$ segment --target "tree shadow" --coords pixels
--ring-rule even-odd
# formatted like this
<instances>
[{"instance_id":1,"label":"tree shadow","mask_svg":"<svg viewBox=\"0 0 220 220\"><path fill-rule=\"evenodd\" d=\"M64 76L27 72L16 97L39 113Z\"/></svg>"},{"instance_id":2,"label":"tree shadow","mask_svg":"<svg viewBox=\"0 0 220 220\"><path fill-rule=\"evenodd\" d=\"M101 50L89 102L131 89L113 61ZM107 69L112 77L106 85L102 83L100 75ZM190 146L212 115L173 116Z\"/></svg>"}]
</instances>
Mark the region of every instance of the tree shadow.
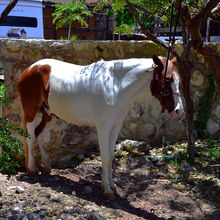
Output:
<instances>
[{"instance_id":1,"label":"tree shadow","mask_svg":"<svg viewBox=\"0 0 220 220\"><path fill-rule=\"evenodd\" d=\"M215 211L211 214L206 215L205 214L204 219L209 220L219 220L220 218L220 209L219 209Z\"/></svg>"},{"instance_id":2,"label":"tree shadow","mask_svg":"<svg viewBox=\"0 0 220 220\"><path fill-rule=\"evenodd\" d=\"M49 187L54 190L60 193L61 192L68 195L73 195L73 191L75 196L79 198L85 199L85 200L94 202L100 206L105 206L106 208L119 209L142 218L152 220L166 220L165 218L156 216L154 213L147 212L146 210L132 206L127 199L123 197L116 193L114 200L108 200L103 197L103 193L100 189L101 184L100 183L101 178L99 174L90 175L88 178L93 180L93 182L88 180L79 178L73 174L72 178L67 178L61 175L45 175L43 174L30 177L26 174L22 174L16 178L18 179L16 180L26 182L30 184L34 184L39 183L43 187ZM86 186L90 186L92 188L92 192L88 194L82 189Z\"/></svg>"}]
</instances>

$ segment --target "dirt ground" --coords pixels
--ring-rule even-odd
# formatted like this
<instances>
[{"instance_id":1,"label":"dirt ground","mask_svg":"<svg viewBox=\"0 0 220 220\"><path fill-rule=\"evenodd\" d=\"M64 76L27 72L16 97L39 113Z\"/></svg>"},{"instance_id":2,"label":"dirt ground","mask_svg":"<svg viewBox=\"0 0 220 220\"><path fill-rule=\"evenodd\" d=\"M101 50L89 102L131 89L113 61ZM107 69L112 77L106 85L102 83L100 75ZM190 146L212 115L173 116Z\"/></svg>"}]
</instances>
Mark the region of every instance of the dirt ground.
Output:
<instances>
[{"instance_id":1,"label":"dirt ground","mask_svg":"<svg viewBox=\"0 0 220 220\"><path fill-rule=\"evenodd\" d=\"M25 172L20 172L15 176L9 179L4 175L0 175L0 190L2 194L0 198L0 219L6 219L8 217L19 213L15 211L17 206L21 209L19 214L38 213L39 219L125 219L176 220L188 219L189 220L220 220L220 190L219 173L220 169L219 164L209 165L207 169L197 169L196 166L191 166L185 162L178 167L170 163L155 159L149 159L144 152L133 152L129 151L121 151L114 161L113 168L113 178L117 187L114 200L107 200L103 198L101 187L101 161L98 154L77 164L71 169L53 169L50 176L40 175L29 177Z\"/></svg>"}]
</instances>

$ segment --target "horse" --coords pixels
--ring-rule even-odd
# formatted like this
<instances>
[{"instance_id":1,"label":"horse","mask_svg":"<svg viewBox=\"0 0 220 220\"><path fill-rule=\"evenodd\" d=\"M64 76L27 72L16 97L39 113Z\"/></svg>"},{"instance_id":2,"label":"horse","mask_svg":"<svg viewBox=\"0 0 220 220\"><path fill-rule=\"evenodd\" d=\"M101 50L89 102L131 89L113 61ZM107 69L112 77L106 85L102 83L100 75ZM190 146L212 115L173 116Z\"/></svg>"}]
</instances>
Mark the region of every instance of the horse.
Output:
<instances>
[{"instance_id":1,"label":"horse","mask_svg":"<svg viewBox=\"0 0 220 220\"><path fill-rule=\"evenodd\" d=\"M53 127L57 119L60 118L68 122L81 126L89 126L96 129L97 133L102 163L102 186L104 190L104 198L110 198L114 197L115 186L112 179L112 163L114 156L115 145L123 122L129 110L131 105L136 99L145 94L147 89L150 88L152 95L159 100L163 110L167 110L170 118L179 118L184 112L179 88L180 82L180 77L175 66L176 59L174 58L168 61L168 65L166 77L164 75L166 58L158 57L154 54L152 58L133 58L127 59L106 61L102 60L86 66L77 65L53 59L43 59L36 62L23 71L18 81L18 89L24 115L23 119L24 127L30 135L24 142L26 172L31 175L39 173L39 170L35 162L33 154L33 147L35 139L37 139L43 163L44 163L43 171L50 174L51 168L49 158L44 145L42 136L44 132ZM41 120L39 124L37 122L37 115L41 115Z\"/></svg>"}]
</instances>

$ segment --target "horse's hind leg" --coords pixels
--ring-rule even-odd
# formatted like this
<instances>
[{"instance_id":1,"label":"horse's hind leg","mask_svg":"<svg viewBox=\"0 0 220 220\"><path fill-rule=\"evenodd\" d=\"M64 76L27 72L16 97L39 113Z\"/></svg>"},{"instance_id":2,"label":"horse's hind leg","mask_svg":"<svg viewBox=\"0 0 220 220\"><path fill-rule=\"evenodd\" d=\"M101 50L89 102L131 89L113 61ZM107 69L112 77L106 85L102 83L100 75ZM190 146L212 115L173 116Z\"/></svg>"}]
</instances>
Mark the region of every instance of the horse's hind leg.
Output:
<instances>
[{"instance_id":1,"label":"horse's hind leg","mask_svg":"<svg viewBox=\"0 0 220 220\"><path fill-rule=\"evenodd\" d=\"M54 116L52 116L48 115L44 108L41 109L43 115L41 123L38 126L35 130L35 133L37 137L37 141L39 146L43 164L42 168L43 168L42 172L46 174L49 174L51 170L50 161L44 142L45 142L45 135L54 127L57 120L58 119Z\"/></svg>"},{"instance_id":2,"label":"horse's hind leg","mask_svg":"<svg viewBox=\"0 0 220 220\"><path fill-rule=\"evenodd\" d=\"M35 135L36 119L37 117L35 116L34 120L26 123L27 131L29 133L30 137L27 138L27 146L25 150L26 150L25 157L26 155L26 164L27 172L32 175L39 172L37 171L39 171L36 165L33 152L34 143L35 139Z\"/></svg>"}]
</instances>

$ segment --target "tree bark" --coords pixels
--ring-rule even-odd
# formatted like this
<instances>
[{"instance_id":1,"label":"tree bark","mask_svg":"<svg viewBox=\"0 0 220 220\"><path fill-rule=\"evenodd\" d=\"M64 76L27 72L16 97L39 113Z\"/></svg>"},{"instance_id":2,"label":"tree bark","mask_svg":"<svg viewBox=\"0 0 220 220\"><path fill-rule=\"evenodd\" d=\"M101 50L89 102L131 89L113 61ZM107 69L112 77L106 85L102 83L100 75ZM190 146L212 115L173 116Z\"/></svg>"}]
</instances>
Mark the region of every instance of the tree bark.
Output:
<instances>
[{"instance_id":1,"label":"tree bark","mask_svg":"<svg viewBox=\"0 0 220 220\"><path fill-rule=\"evenodd\" d=\"M191 77L191 72L189 66L189 62L190 61L186 60L184 68L184 70L182 70L183 74L183 90L185 102L186 102L185 107L185 117L186 119L185 124L186 128L187 146L188 144L187 148L190 158L194 159L197 154L195 143L194 126L194 122L193 124L194 118L194 106L193 101L191 97L190 83Z\"/></svg>"},{"instance_id":2,"label":"tree bark","mask_svg":"<svg viewBox=\"0 0 220 220\"><path fill-rule=\"evenodd\" d=\"M18 0L12 0L4 10L1 14L0 17L0 24L3 22L10 12L15 6L17 4Z\"/></svg>"},{"instance_id":3,"label":"tree bark","mask_svg":"<svg viewBox=\"0 0 220 220\"><path fill-rule=\"evenodd\" d=\"M211 21L208 17L207 21L206 32L206 42L210 42L210 21Z\"/></svg>"},{"instance_id":4,"label":"tree bark","mask_svg":"<svg viewBox=\"0 0 220 220\"><path fill-rule=\"evenodd\" d=\"M191 34L192 40L192 45L195 50L199 53L203 55L203 56L211 65L212 71L213 69L214 77L219 91L220 93L220 59L215 50L214 50L204 43L200 31L200 24L204 22L213 12L213 10L218 8L220 0L209 0L203 8L197 13L192 17L189 12L188 6L184 4L181 4L182 0L176 0L174 5L177 7L181 5L181 13L183 14L187 21L187 26L189 29Z\"/></svg>"},{"instance_id":5,"label":"tree bark","mask_svg":"<svg viewBox=\"0 0 220 220\"><path fill-rule=\"evenodd\" d=\"M70 22L68 30L68 40L70 40L71 30L71 22Z\"/></svg>"}]
</instances>

